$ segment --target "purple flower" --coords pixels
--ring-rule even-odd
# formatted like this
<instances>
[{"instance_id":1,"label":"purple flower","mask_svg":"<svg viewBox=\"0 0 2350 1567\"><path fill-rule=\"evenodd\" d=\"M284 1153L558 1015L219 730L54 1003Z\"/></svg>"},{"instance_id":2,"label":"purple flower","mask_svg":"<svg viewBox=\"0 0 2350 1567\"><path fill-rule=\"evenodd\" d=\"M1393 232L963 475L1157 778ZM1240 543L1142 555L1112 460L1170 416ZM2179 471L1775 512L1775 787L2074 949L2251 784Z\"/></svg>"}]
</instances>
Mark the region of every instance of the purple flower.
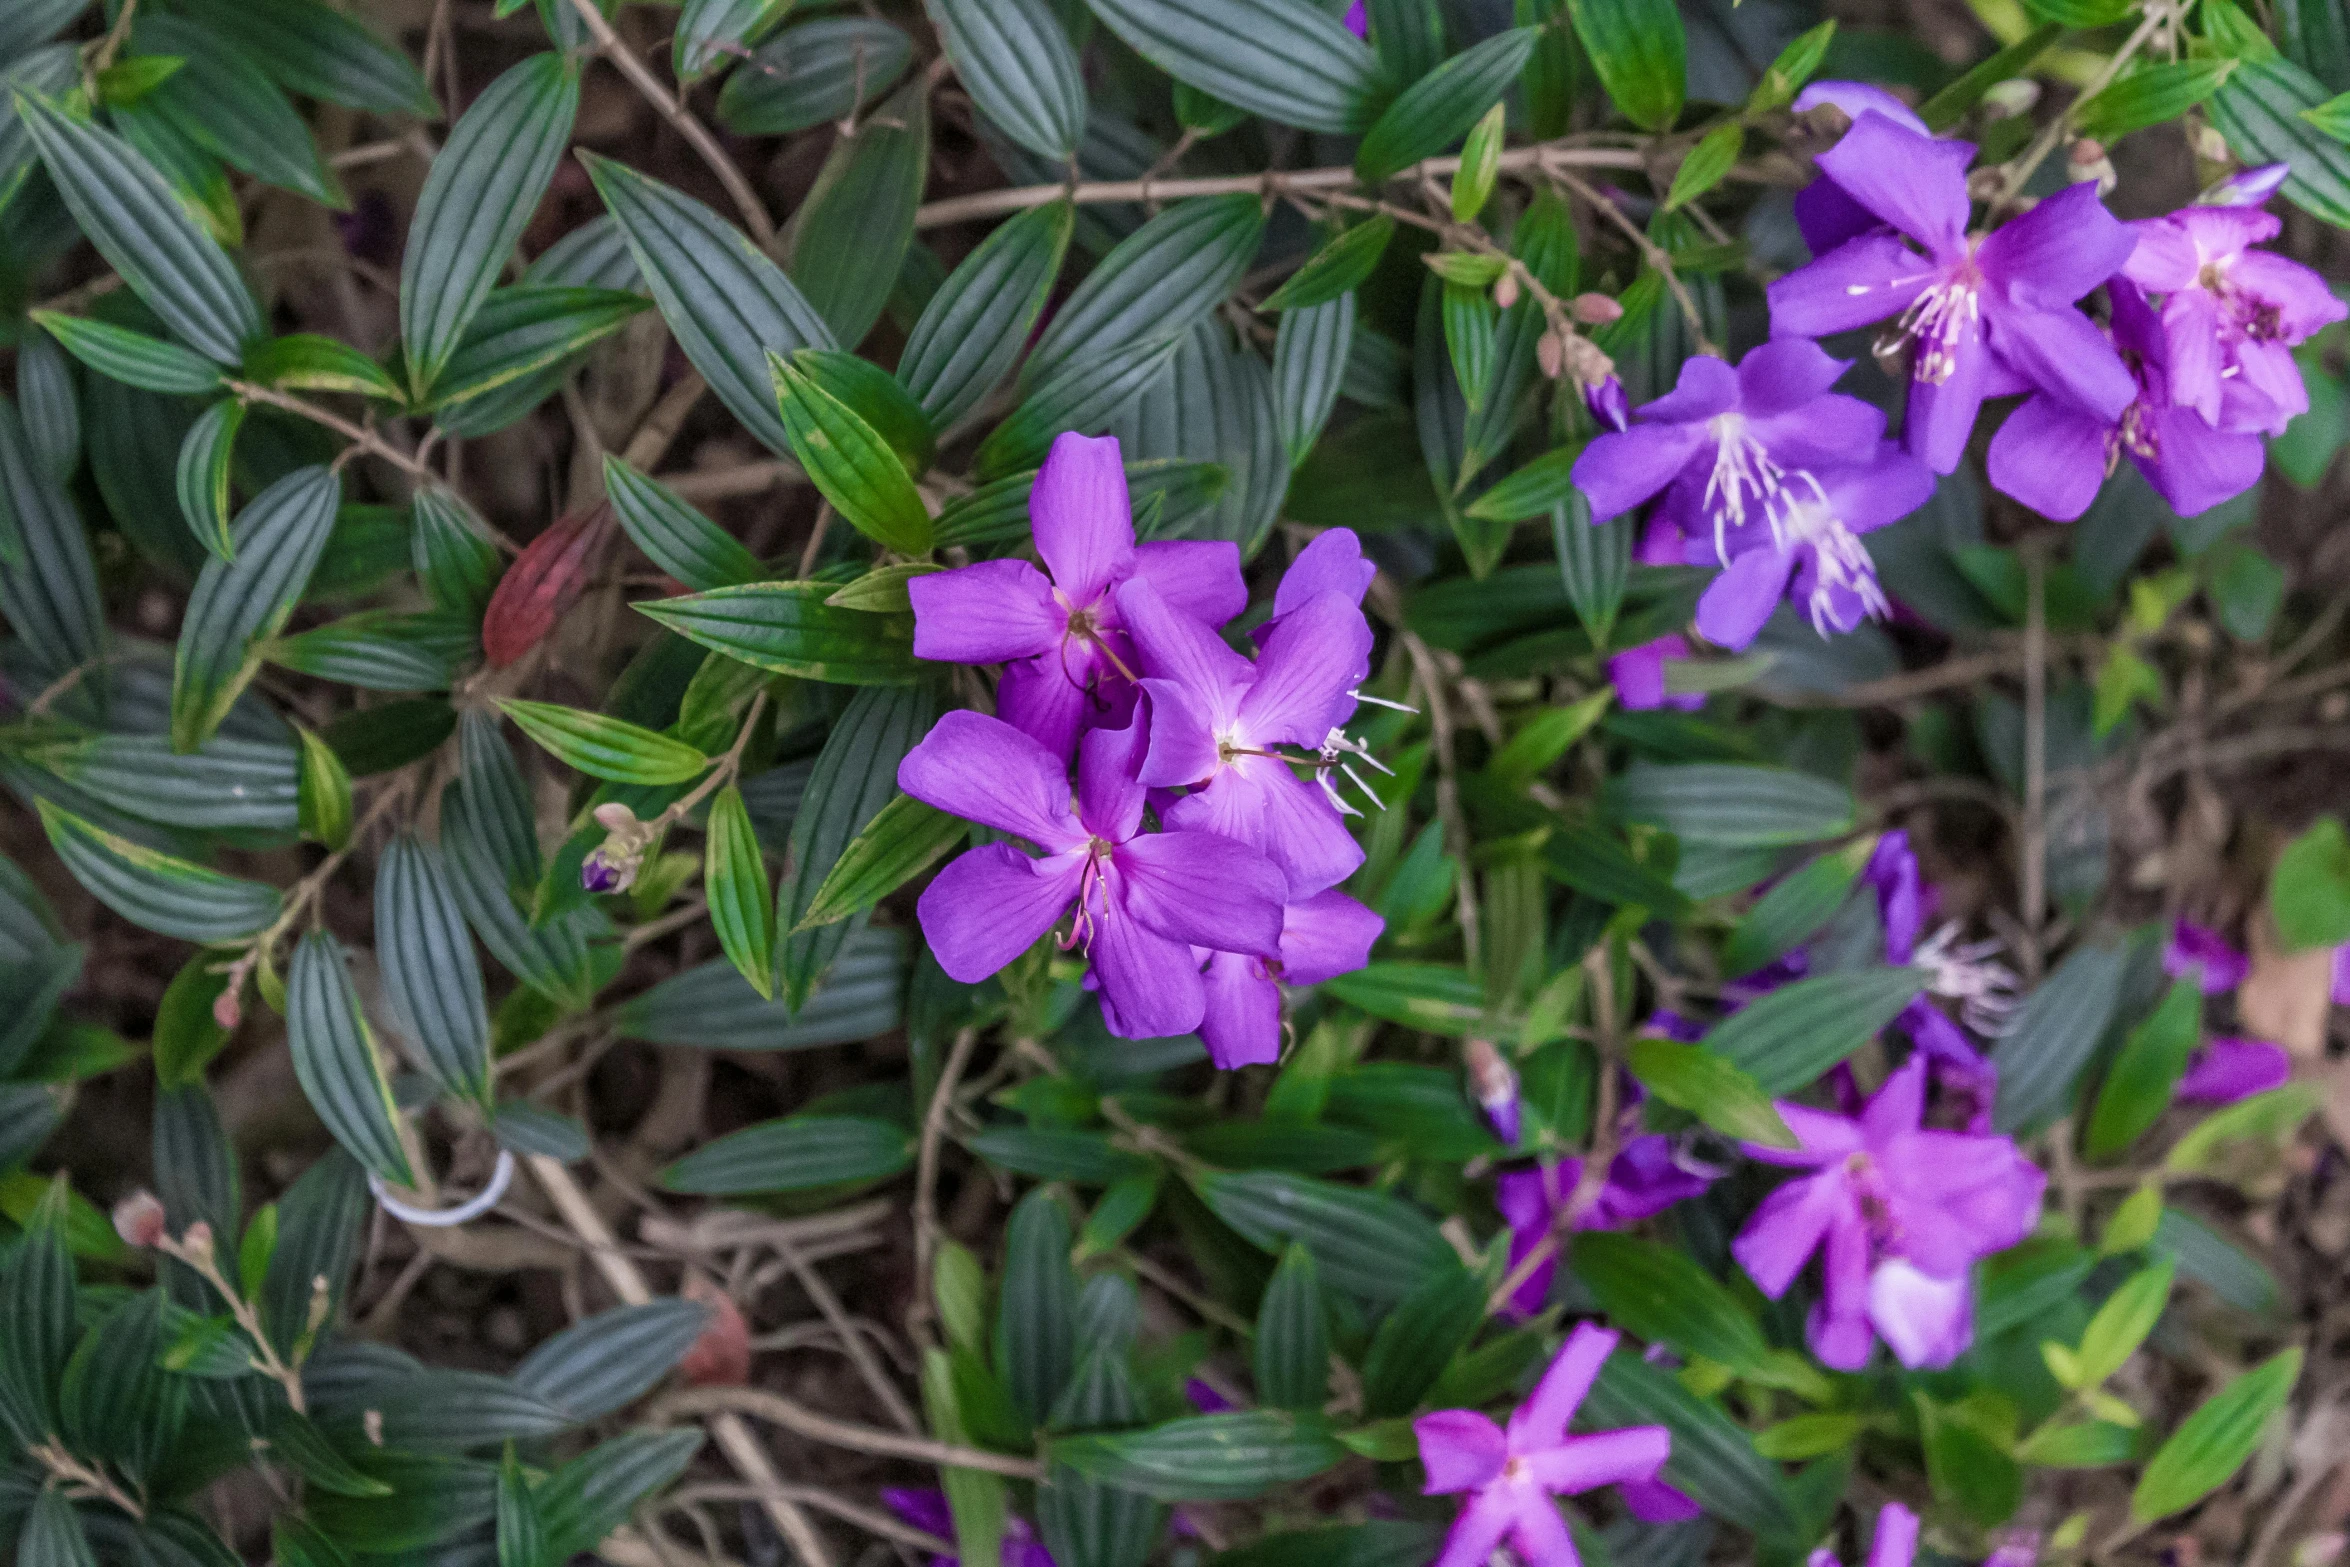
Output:
<instances>
[{"instance_id":1,"label":"purple flower","mask_svg":"<svg viewBox=\"0 0 2350 1567\"><path fill-rule=\"evenodd\" d=\"M2070 521L2086 510L2104 479L2125 452L2177 513L2192 516L2244 491L2260 479L2266 450L2258 435L2215 426L2197 411L2174 401L2168 356L2177 339L2164 332L2141 292L2125 279L2111 284L2113 334L2137 391L2134 399L2110 418L2044 392L2029 397L2002 425L1989 446L1988 470L1995 486L2051 518ZM2223 426L2257 421L2266 400L2241 377L2230 377L2222 386Z\"/></svg>"},{"instance_id":2,"label":"purple flower","mask_svg":"<svg viewBox=\"0 0 2350 1567\"><path fill-rule=\"evenodd\" d=\"M1149 698L1149 748L1140 779L1152 788L1190 788L1161 814L1169 827L1218 833L1264 852L1288 879L1288 902L1306 898L1343 880L1364 859L1329 796L1296 775L1283 745L1319 753L1341 729L1355 707L1354 688L1368 675L1371 634L1362 613L1343 591L1321 591L1279 617L1255 662L1235 652L1203 624L1169 605L1146 579L1135 578L1118 590L1122 615L1149 675L1141 682Z\"/></svg>"},{"instance_id":3,"label":"purple flower","mask_svg":"<svg viewBox=\"0 0 2350 1567\"><path fill-rule=\"evenodd\" d=\"M2223 428L2281 433L2291 418L2308 409L2307 391L2290 349L2324 326L2350 315L2350 309L2313 270L2284 257L2248 248L2279 233L2282 224L2274 214L2239 206L2188 206L2164 218L2132 223L2136 243L2121 274L2164 299L2161 311L2171 400ZM2236 378L2257 397L2223 399L2223 381Z\"/></svg>"},{"instance_id":4,"label":"purple flower","mask_svg":"<svg viewBox=\"0 0 2350 1567\"><path fill-rule=\"evenodd\" d=\"M2290 163L2276 162L2240 170L2218 181L2197 198L2196 205L2223 207L2260 207L2278 191L2291 174Z\"/></svg>"},{"instance_id":5,"label":"purple flower","mask_svg":"<svg viewBox=\"0 0 2350 1567\"><path fill-rule=\"evenodd\" d=\"M2175 980L2196 972L2201 990L2207 995L2230 993L2246 978L2250 967L2248 955L2233 947L2219 931L2181 919L2174 922L2162 955L2164 973Z\"/></svg>"},{"instance_id":6,"label":"purple flower","mask_svg":"<svg viewBox=\"0 0 2350 1567\"><path fill-rule=\"evenodd\" d=\"M1197 831L1142 832L1145 790L1135 774L1144 739L1141 724L1090 733L1083 746L1074 811L1064 766L1043 744L1000 720L960 709L946 714L899 766L898 786L918 800L1035 844L1044 854L1034 860L1006 843L991 843L963 854L943 870L918 901L919 922L942 969L961 983L975 983L1009 965L1075 905L1070 945L1084 945L1101 992L1105 1024L1119 1037L1155 1039L1198 1029L1208 1004L1193 946L1278 958L1285 887L1279 873L1261 854L1228 838Z\"/></svg>"},{"instance_id":7,"label":"purple flower","mask_svg":"<svg viewBox=\"0 0 2350 1567\"><path fill-rule=\"evenodd\" d=\"M947 1540L956 1536L951 1511L943 1491L885 1487L881 1494L884 1502L907 1523ZM1055 1567L1054 1560L1037 1538L1034 1528L1025 1520L1017 1517L1007 1519L1002 1556L1004 1567ZM932 1557L931 1567L958 1567L959 1557L942 1555Z\"/></svg>"},{"instance_id":8,"label":"purple flower","mask_svg":"<svg viewBox=\"0 0 2350 1567\"><path fill-rule=\"evenodd\" d=\"M1594 421L1607 431L1622 432L1629 427L1629 413L1626 394L1619 376L1610 374L1584 387L1585 404Z\"/></svg>"},{"instance_id":9,"label":"purple flower","mask_svg":"<svg viewBox=\"0 0 2350 1567\"><path fill-rule=\"evenodd\" d=\"M1703 1194L1721 1172L1684 1161L1672 1137L1659 1132L1627 1140L1609 1164L1607 1179L1593 1200L1573 1221L1573 1230L1615 1230L1654 1216L1680 1202ZM1558 1227L1561 1209L1578 1188L1584 1166L1582 1159L1569 1157L1499 1174L1496 1182L1495 1205L1512 1233L1506 1271L1512 1274ZM1556 1254L1535 1266L1511 1297L1509 1309L1521 1319L1538 1315L1546 1301L1557 1264Z\"/></svg>"},{"instance_id":10,"label":"purple flower","mask_svg":"<svg viewBox=\"0 0 2350 1567\"><path fill-rule=\"evenodd\" d=\"M1469 1493L1434 1567L1482 1567L1505 1539L1527 1567L1579 1567L1578 1556L1554 1496L1577 1494L1613 1484L1651 1482L1669 1455L1670 1437L1665 1427L1652 1425L1570 1436L1566 1429L1619 1339L1616 1333L1585 1323L1577 1327L1532 1394L1511 1416L1506 1431L1478 1411L1448 1410L1424 1415L1413 1423L1427 1475L1425 1495Z\"/></svg>"},{"instance_id":11,"label":"purple flower","mask_svg":"<svg viewBox=\"0 0 2350 1567\"><path fill-rule=\"evenodd\" d=\"M1237 545L1220 541L1135 542L1129 497L1118 441L1066 433L1057 438L1032 490L1030 512L1037 550L1051 576L1021 560L999 560L915 578L908 584L916 619L914 652L923 659L973 664L1007 663L996 701L1001 717L1067 759L1084 728L1123 725L1132 708L1133 651L1122 631L1116 590L1127 580L1149 581L1163 600L1185 614L1220 626L1247 606Z\"/></svg>"},{"instance_id":12,"label":"purple flower","mask_svg":"<svg viewBox=\"0 0 2350 1567\"><path fill-rule=\"evenodd\" d=\"M1906 966L1912 958L1927 915L1937 900L1934 890L1923 885L1921 870L1904 828L1886 832L1878 841L1860 879L1877 894L1887 962Z\"/></svg>"},{"instance_id":13,"label":"purple flower","mask_svg":"<svg viewBox=\"0 0 2350 1567\"><path fill-rule=\"evenodd\" d=\"M1792 206L1801 234L1814 256L1821 255L1881 225L1879 219L1844 191L1833 179L1823 174L1795 195ZM1905 103L1883 88L1861 82L1826 81L1809 84L1794 99L1791 108L1798 114L1831 104L1854 123L1870 113L1883 116L1923 137L1932 135L1924 123Z\"/></svg>"},{"instance_id":14,"label":"purple flower","mask_svg":"<svg viewBox=\"0 0 2350 1567\"><path fill-rule=\"evenodd\" d=\"M1813 1350L1826 1365L1850 1372L1866 1364L1874 1338L1882 1336L1905 1366L1946 1366L1972 1341L1970 1267L1979 1258L2020 1242L2036 1222L2047 1177L2004 1137L1922 1129L1927 1061L1917 1051L1853 1119L1781 1101L1778 1109L1802 1145L1796 1152L1748 1144L1752 1158L1815 1172L1785 1184L1766 1198L1733 1243L1733 1254L1769 1298L1781 1298L1815 1251L1825 1248L1824 1290L1806 1328Z\"/></svg>"},{"instance_id":15,"label":"purple flower","mask_svg":"<svg viewBox=\"0 0 2350 1567\"><path fill-rule=\"evenodd\" d=\"M1666 668L1668 661L1685 661L1692 655L1688 642L1678 634L1669 634L1613 655L1607 661L1607 672L1616 689L1619 702L1626 710L1647 710L1667 707L1683 711L1695 711L1704 705L1703 693L1668 694Z\"/></svg>"},{"instance_id":16,"label":"purple flower","mask_svg":"<svg viewBox=\"0 0 2350 1567\"><path fill-rule=\"evenodd\" d=\"M1938 474L1956 469L1984 398L2036 386L2111 420L2132 400L2132 380L2096 328L2071 305L2114 274L2129 256L2133 237L2100 205L2094 184L2073 186L1987 235L1970 235L1966 169L1975 151L1970 144L1927 137L1878 112L1862 115L1835 147L1817 157L1818 167L1861 207L1890 227L1858 235L1767 287L1772 332L1787 337L1824 337L1898 315L1898 331L1915 345L1905 444Z\"/></svg>"},{"instance_id":17,"label":"purple flower","mask_svg":"<svg viewBox=\"0 0 2350 1567\"><path fill-rule=\"evenodd\" d=\"M1852 630L1864 619L1889 614L1890 604L1877 581L1874 563L1859 535L1907 516L1933 494L1933 475L1894 443L1880 440L1864 465L1801 474L1805 487L1783 491L1781 505L1764 521L1755 521L1727 535L1726 568L1708 586L1697 607L1696 627L1708 640L1736 651L1750 644L1784 596L1800 606L1821 635ZM1691 541L1691 564L1705 564L1704 545ZM1686 501L1678 490L1667 507Z\"/></svg>"},{"instance_id":18,"label":"purple flower","mask_svg":"<svg viewBox=\"0 0 2350 1567\"><path fill-rule=\"evenodd\" d=\"M1920 1520L1914 1512L1899 1503L1886 1503L1880 1511L1871 1548L1864 1567L1913 1567L1919 1542ZM1807 1567L1840 1567L1840 1560L1824 1547L1815 1551L1808 1560ZM1993 1567L1998 1558L1985 1566Z\"/></svg>"},{"instance_id":19,"label":"purple flower","mask_svg":"<svg viewBox=\"0 0 2350 1567\"><path fill-rule=\"evenodd\" d=\"M2292 1077L2292 1056L2279 1044L2248 1038L2216 1037L2192 1056L2175 1092L2179 1100L2222 1106L2285 1085Z\"/></svg>"},{"instance_id":20,"label":"purple flower","mask_svg":"<svg viewBox=\"0 0 2350 1567\"><path fill-rule=\"evenodd\" d=\"M1367 40L1369 28L1366 0L1354 0L1344 16L1344 25L1357 37Z\"/></svg>"},{"instance_id":21,"label":"purple flower","mask_svg":"<svg viewBox=\"0 0 2350 1567\"><path fill-rule=\"evenodd\" d=\"M1385 923L1378 914L1341 892L1326 890L1284 908L1276 959L1236 951L1194 952L1205 964L1205 1011L1198 1030L1215 1066L1224 1069L1279 1060L1282 1037L1279 983L1310 985L1362 968Z\"/></svg>"}]
</instances>

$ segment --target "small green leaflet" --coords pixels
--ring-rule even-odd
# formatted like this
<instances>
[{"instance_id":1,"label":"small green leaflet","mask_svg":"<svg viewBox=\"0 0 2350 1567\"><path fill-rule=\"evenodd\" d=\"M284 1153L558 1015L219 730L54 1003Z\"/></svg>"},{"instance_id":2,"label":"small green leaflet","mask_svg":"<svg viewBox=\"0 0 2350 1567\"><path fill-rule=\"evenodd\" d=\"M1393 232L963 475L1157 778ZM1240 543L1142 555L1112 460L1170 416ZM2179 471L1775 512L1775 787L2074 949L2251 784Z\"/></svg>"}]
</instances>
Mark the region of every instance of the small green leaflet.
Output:
<instances>
[{"instance_id":1,"label":"small green leaflet","mask_svg":"<svg viewBox=\"0 0 2350 1567\"><path fill-rule=\"evenodd\" d=\"M741 791L730 784L712 800L706 826L705 890L714 929L724 953L763 999L772 996L774 929L773 900L759 844Z\"/></svg>"},{"instance_id":2,"label":"small green leaflet","mask_svg":"<svg viewBox=\"0 0 2350 1567\"><path fill-rule=\"evenodd\" d=\"M620 719L541 702L505 698L497 704L524 732L557 758L581 772L617 783L656 785L680 783L708 769L710 759L693 746Z\"/></svg>"},{"instance_id":3,"label":"small green leaflet","mask_svg":"<svg viewBox=\"0 0 2350 1567\"><path fill-rule=\"evenodd\" d=\"M970 829L965 821L901 793L843 850L795 927L795 933L836 922L868 909L921 872L960 841Z\"/></svg>"}]
</instances>

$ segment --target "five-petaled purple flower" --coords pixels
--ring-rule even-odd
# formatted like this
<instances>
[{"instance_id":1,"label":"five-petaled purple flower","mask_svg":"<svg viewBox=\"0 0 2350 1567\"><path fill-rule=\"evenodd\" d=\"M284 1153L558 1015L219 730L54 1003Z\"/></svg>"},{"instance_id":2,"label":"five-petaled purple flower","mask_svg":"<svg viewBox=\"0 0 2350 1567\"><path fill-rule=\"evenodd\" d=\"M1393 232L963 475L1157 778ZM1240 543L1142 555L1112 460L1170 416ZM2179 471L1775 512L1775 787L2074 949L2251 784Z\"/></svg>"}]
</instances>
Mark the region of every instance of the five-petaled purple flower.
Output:
<instances>
[{"instance_id":1,"label":"five-petaled purple flower","mask_svg":"<svg viewBox=\"0 0 2350 1567\"><path fill-rule=\"evenodd\" d=\"M1506 1431L1479 1411L1446 1409L1414 1421L1429 1495L1469 1493L1434 1567L1483 1567L1505 1539L1527 1567L1579 1567L1580 1559L1555 1498L1604 1487L1653 1484L1670 1451L1670 1435L1663 1426L1643 1426L1569 1436L1566 1428L1619 1340L1616 1332L1579 1324L1532 1394L1510 1417Z\"/></svg>"},{"instance_id":2,"label":"five-petaled purple flower","mask_svg":"<svg viewBox=\"0 0 2350 1567\"><path fill-rule=\"evenodd\" d=\"M1850 1371L1865 1365L1874 1339L1883 1336L1905 1366L1947 1366L1972 1340L1970 1268L1977 1259L2021 1242L2037 1221L2046 1177L2005 1138L1922 1128L1927 1060L1917 1051L1853 1119L1781 1101L1778 1109L1802 1146L1792 1151L1749 1144L1746 1152L1761 1161L1813 1171L1771 1193L1733 1243L1733 1254L1768 1297L1782 1297L1814 1252L1825 1248L1824 1289L1806 1330L1814 1352L1828 1366Z\"/></svg>"},{"instance_id":3,"label":"five-petaled purple flower","mask_svg":"<svg viewBox=\"0 0 2350 1567\"><path fill-rule=\"evenodd\" d=\"M1385 924L1380 915L1341 892L1326 890L1285 907L1276 960L1237 951L1195 951L1205 963L1206 1004L1198 1031L1215 1065L1223 1069L1278 1061L1282 1039L1279 983L1311 985L1363 967Z\"/></svg>"},{"instance_id":4,"label":"five-petaled purple flower","mask_svg":"<svg viewBox=\"0 0 2350 1567\"><path fill-rule=\"evenodd\" d=\"M1919 1543L1920 1519L1910 1509L1898 1503L1888 1502L1880 1510L1865 1567L1913 1567ZM1840 1559L1823 1546L1809 1557L1806 1567L1841 1567ZM1997 1558L1985 1567L1996 1567Z\"/></svg>"},{"instance_id":5,"label":"five-petaled purple flower","mask_svg":"<svg viewBox=\"0 0 2350 1567\"><path fill-rule=\"evenodd\" d=\"M1940 474L1955 470L1985 398L2036 386L2112 421L2130 404L2136 387L2112 349L2074 303L2113 275L2132 253L2133 236L2100 205L2094 183L2072 186L1988 234L1970 234L1966 170L1975 153L1971 144L1928 137L1882 113L1864 113L1817 164L1845 195L1887 226L1862 233L1767 287L1772 333L1782 337L1825 337L1898 315L1898 332L1913 345L1910 400L1904 428L1907 447Z\"/></svg>"},{"instance_id":6,"label":"five-petaled purple flower","mask_svg":"<svg viewBox=\"0 0 2350 1567\"><path fill-rule=\"evenodd\" d=\"M1135 542L1128 488L1117 439L1066 433L1057 438L1031 492L1030 511L1036 547L1051 577L1024 561L1004 559L910 579L917 657L946 662L1007 665L996 697L999 715L1067 760L1087 726L1122 727L1132 708L1133 651L1122 630L1117 589L1128 580L1145 581L1176 611L1219 626L1240 612L1248 602L1236 544L1218 541Z\"/></svg>"},{"instance_id":7,"label":"five-petaled purple flower","mask_svg":"<svg viewBox=\"0 0 2350 1567\"><path fill-rule=\"evenodd\" d=\"M975 712L949 712L899 766L898 783L906 793L939 809L1025 839L1044 852L1034 860L1007 844L989 843L952 861L923 893L916 908L927 941L945 973L964 984L987 978L1021 955L1074 906L1070 944L1085 946L1101 993L1104 1021L1121 1038L1153 1038L1184 1034L1200 1027L1208 999L1192 947L1205 946L1266 959L1279 958L1286 888L1280 872L1259 853L1226 837L1195 831L1142 832L1146 791L1135 775L1143 743L1141 724L1089 733L1083 746L1074 810L1064 767L1044 745L1006 723Z\"/></svg>"}]
</instances>

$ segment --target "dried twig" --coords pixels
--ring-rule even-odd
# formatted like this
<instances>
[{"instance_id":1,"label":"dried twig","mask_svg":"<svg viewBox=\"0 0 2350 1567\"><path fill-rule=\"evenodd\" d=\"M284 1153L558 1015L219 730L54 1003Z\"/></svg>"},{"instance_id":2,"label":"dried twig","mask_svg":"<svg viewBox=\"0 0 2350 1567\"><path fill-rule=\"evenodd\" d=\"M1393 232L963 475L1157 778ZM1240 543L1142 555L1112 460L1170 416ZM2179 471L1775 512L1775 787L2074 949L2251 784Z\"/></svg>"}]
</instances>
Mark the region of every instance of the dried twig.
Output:
<instances>
[{"instance_id":1,"label":"dried twig","mask_svg":"<svg viewBox=\"0 0 2350 1567\"><path fill-rule=\"evenodd\" d=\"M770 1422L817 1443L878 1456L901 1458L941 1467L979 1470L1015 1478L1038 1480L1044 1475L1043 1465L1035 1460L937 1441L838 1420L765 1388L713 1387L678 1389L657 1402L656 1413L668 1415L698 1415L716 1412L739 1412Z\"/></svg>"}]
</instances>

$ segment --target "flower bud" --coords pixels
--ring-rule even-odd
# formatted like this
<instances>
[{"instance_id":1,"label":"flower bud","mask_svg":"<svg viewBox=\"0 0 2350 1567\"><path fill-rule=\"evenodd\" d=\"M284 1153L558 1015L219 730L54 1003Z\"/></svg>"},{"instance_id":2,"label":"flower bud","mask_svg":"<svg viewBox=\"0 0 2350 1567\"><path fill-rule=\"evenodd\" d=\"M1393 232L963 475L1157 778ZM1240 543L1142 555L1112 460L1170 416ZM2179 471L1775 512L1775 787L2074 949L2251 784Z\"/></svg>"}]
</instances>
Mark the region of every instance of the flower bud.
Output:
<instances>
[{"instance_id":1,"label":"flower bud","mask_svg":"<svg viewBox=\"0 0 2350 1567\"><path fill-rule=\"evenodd\" d=\"M616 850L609 841L590 853L582 865L581 880L583 890L595 894L615 894L627 891L634 883L642 867L642 854Z\"/></svg>"},{"instance_id":2,"label":"flower bud","mask_svg":"<svg viewBox=\"0 0 2350 1567\"><path fill-rule=\"evenodd\" d=\"M2276 193L2290 173L2289 163L2276 162L2243 169L2217 182L2197 198L2196 205L2221 206L2260 206Z\"/></svg>"},{"instance_id":3,"label":"flower bud","mask_svg":"<svg viewBox=\"0 0 2350 1567\"><path fill-rule=\"evenodd\" d=\"M1490 1041L1472 1038L1466 1041L1464 1052L1471 1091L1504 1144L1513 1146L1518 1142L1522 1128L1519 1100L1519 1080L1514 1070Z\"/></svg>"},{"instance_id":4,"label":"flower bud","mask_svg":"<svg viewBox=\"0 0 2350 1567\"><path fill-rule=\"evenodd\" d=\"M2118 182L2118 175L2103 144L2093 139L2084 137L2074 142L2068 150L2067 179L2074 184L2094 181L2101 195L2110 192Z\"/></svg>"},{"instance_id":5,"label":"flower bud","mask_svg":"<svg viewBox=\"0 0 2350 1567\"><path fill-rule=\"evenodd\" d=\"M234 1031L241 1022L240 984L233 982L214 999L211 1010L214 1021L223 1030Z\"/></svg>"},{"instance_id":6,"label":"flower bud","mask_svg":"<svg viewBox=\"0 0 2350 1567\"><path fill-rule=\"evenodd\" d=\"M1503 272L1493 285L1492 298L1496 308L1505 311L1513 307L1519 300L1520 288L1515 269Z\"/></svg>"},{"instance_id":7,"label":"flower bud","mask_svg":"<svg viewBox=\"0 0 2350 1567\"><path fill-rule=\"evenodd\" d=\"M2037 103L2041 93L2040 83L2026 78L2014 78L1994 84L1986 91L1982 100L1987 119L2013 118L2029 113Z\"/></svg>"},{"instance_id":8,"label":"flower bud","mask_svg":"<svg viewBox=\"0 0 2350 1567\"><path fill-rule=\"evenodd\" d=\"M1585 325L1608 325L1622 318L1623 312L1620 302L1609 296L1594 292L1586 292L1576 296L1569 304L1569 312L1578 323Z\"/></svg>"},{"instance_id":9,"label":"flower bud","mask_svg":"<svg viewBox=\"0 0 2350 1567\"><path fill-rule=\"evenodd\" d=\"M630 807L624 803L615 801L598 805L591 814L594 820L609 832L618 833L627 832L638 828L642 825Z\"/></svg>"},{"instance_id":10,"label":"flower bud","mask_svg":"<svg viewBox=\"0 0 2350 1567\"><path fill-rule=\"evenodd\" d=\"M1586 386L1584 392L1586 405L1595 421L1608 430L1621 432L1628 428L1628 402L1620 379L1610 373L1601 380Z\"/></svg>"},{"instance_id":11,"label":"flower bud","mask_svg":"<svg viewBox=\"0 0 2350 1567\"><path fill-rule=\"evenodd\" d=\"M192 1259L210 1259L215 1245L213 1231L207 1222L199 1220L190 1225L179 1239L176 1254Z\"/></svg>"},{"instance_id":12,"label":"flower bud","mask_svg":"<svg viewBox=\"0 0 2350 1567\"><path fill-rule=\"evenodd\" d=\"M164 1236L167 1225L165 1209L157 1197L142 1189L119 1201L112 1211L112 1219L116 1232L126 1244L139 1249L153 1248Z\"/></svg>"},{"instance_id":13,"label":"flower bud","mask_svg":"<svg viewBox=\"0 0 2350 1567\"><path fill-rule=\"evenodd\" d=\"M1556 380L1563 374L1565 359L1564 343L1558 334L1546 332L1537 342L1537 364L1543 375L1548 379Z\"/></svg>"}]
</instances>

